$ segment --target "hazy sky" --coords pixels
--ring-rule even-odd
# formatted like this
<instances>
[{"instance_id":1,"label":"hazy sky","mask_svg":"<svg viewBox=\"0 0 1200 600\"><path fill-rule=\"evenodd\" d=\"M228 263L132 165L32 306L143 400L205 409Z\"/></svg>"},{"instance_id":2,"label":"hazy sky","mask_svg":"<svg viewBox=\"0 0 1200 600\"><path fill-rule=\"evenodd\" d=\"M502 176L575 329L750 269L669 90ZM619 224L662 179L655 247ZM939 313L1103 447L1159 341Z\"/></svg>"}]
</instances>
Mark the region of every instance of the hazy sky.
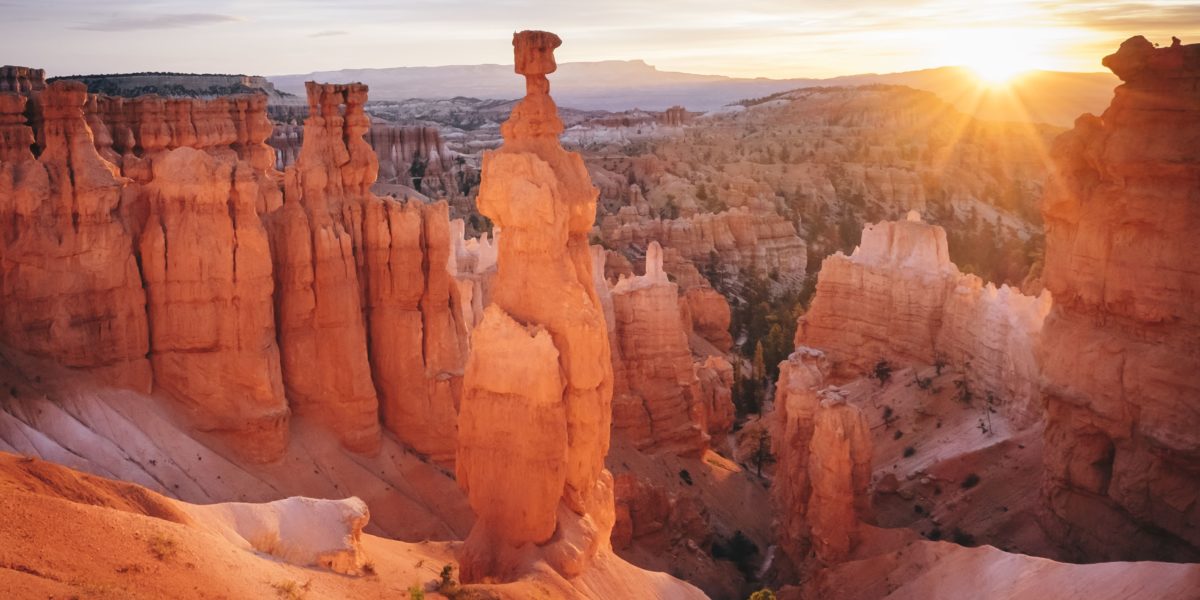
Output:
<instances>
[{"instance_id":1,"label":"hazy sky","mask_svg":"<svg viewBox=\"0 0 1200 600\"><path fill-rule=\"evenodd\" d=\"M168 71L279 74L348 68L491 63L511 63L511 32L520 29L550 29L565 38L559 61L641 58L661 69L742 76L801 77L899 71L1009 57L1023 68L1099 71L1099 59L1128 37L1140 33L1164 45L1176 34L1186 42L1200 42L1200 2L1171 0L1136 2L1048 0L1043 1L853 0L598 0L587 1L459 0L0 0L0 63L44 67L52 75L145 71Z\"/></svg>"}]
</instances>

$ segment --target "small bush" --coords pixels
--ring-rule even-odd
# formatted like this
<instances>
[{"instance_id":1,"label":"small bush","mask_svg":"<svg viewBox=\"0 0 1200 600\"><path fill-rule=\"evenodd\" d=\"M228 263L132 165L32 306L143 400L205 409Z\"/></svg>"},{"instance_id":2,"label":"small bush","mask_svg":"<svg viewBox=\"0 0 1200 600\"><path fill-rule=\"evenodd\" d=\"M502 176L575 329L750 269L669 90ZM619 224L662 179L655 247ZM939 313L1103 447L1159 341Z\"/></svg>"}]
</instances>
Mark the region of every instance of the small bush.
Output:
<instances>
[{"instance_id":1,"label":"small bush","mask_svg":"<svg viewBox=\"0 0 1200 600\"><path fill-rule=\"evenodd\" d=\"M748 580L752 576L754 569L753 559L759 552L757 545L738 529L729 539L716 538L712 545L711 554L714 559L731 561Z\"/></svg>"},{"instance_id":2,"label":"small bush","mask_svg":"<svg viewBox=\"0 0 1200 600\"><path fill-rule=\"evenodd\" d=\"M459 584L453 579L453 566L450 564L445 564L440 573L440 580L437 591L443 595L452 596L459 591Z\"/></svg>"},{"instance_id":3,"label":"small bush","mask_svg":"<svg viewBox=\"0 0 1200 600\"><path fill-rule=\"evenodd\" d=\"M940 528L934 527L926 536L929 540L934 541L938 541L942 539L943 534Z\"/></svg>"},{"instance_id":4,"label":"small bush","mask_svg":"<svg viewBox=\"0 0 1200 600\"><path fill-rule=\"evenodd\" d=\"M902 430L896 430L894 433L893 438L894 440L898 440L902 438L904 434Z\"/></svg>"},{"instance_id":5,"label":"small bush","mask_svg":"<svg viewBox=\"0 0 1200 600\"><path fill-rule=\"evenodd\" d=\"M920 505L914 505L913 509L915 514L921 515L925 514L925 509Z\"/></svg>"},{"instance_id":6,"label":"small bush","mask_svg":"<svg viewBox=\"0 0 1200 600\"><path fill-rule=\"evenodd\" d=\"M412 600L424 600L425 598L424 590L417 584L413 584L408 590L409 598Z\"/></svg>"},{"instance_id":7,"label":"small bush","mask_svg":"<svg viewBox=\"0 0 1200 600\"><path fill-rule=\"evenodd\" d=\"M974 487L979 484L981 480L979 476L974 473L969 473L964 479L961 484L962 489L970 489Z\"/></svg>"},{"instance_id":8,"label":"small bush","mask_svg":"<svg viewBox=\"0 0 1200 600\"><path fill-rule=\"evenodd\" d=\"M688 470L684 469L685 470L680 470L678 474L682 481L689 486L693 485L693 480Z\"/></svg>"},{"instance_id":9,"label":"small bush","mask_svg":"<svg viewBox=\"0 0 1200 600\"><path fill-rule=\"evenodd\" d=\"M179 552L175 541L161 534L153 534L147 541L150 553L154 555L158 560L163 561L171 559Z\"/></svg>"},{"instance_id":10,"label":"small bush","mask_svg":"<svg viewBox=\"0 0 1200 600\"><path fill-rule=\"evenodd\" d=\"M311 584L311 580L302 585L292 580L286 580L271 584L276 592L277 597L286 600L304 600Z\"/></svg>"},{"instance_id":11,"label":"small bush","mask_svg":"<svg viewBox=\"0 0 1200 600\"><path fill-rule=\"evenodd\" d=\"M951 538L954 543L964 546L974 546L976 542L974 537L958 528L955 528L952 533Z\"/></svg>"},{"instance_id":12,"label":"small bush","mask_svg":"<svg viewBox=\"0 0 1200 600\"><path fill-rule=\"evenodd\" d=\"M923 378L914 373L914 378L917 385L919 389L929 391L932 387L933 378Z\"/></svg>"},{"instance_id":13,"label":"small bush","mask_svg":"<svg viewBox=\"0 0 1200 600\"><path fill-rule=\"evenodd\" d=\"M906 446L903 451L903 455L905 458L912 457L916 452L914 446Z\"/></svg>"},{"instance_id":14,"label":"small bush","mask_svg":"<svg viewBox=\"0 0 1200 600\"><path fill-rule=\"evenodd\" d=\"M871 375L879 381L881 386L885 385L890 380L893 369L889 362L885 358L877 362Z\"/></svg>"},{"instance_id":15,"label":"small bush","mask_svg":"<svg viewBox=\"0 0 1200 600\"><path fill-rule=\"evenodd\" d=\"M883 409L882 417L885 428L890 428L891 424L895 422L899 418L895 416L894 411L890 406L884 406Z\"/></svg>"},{"instance_id":16,"label":"small bush","mask_svg":"<svg viewBox=\"0 0 1200 600\"><path fill-rule=\"evenodd\" d=\"M778 598L770 588L764 588L752 593L748 598L748 600L775 600Z\"/></svg>"}]
</instances>

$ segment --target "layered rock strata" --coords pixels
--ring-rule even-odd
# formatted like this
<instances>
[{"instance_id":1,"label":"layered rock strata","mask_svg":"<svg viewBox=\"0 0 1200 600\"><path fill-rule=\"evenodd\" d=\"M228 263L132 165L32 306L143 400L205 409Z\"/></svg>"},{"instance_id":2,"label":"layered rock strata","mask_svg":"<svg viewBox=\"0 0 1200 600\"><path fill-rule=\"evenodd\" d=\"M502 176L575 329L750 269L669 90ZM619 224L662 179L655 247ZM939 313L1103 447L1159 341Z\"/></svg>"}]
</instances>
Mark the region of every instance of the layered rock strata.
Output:
<instances>
[{"instance_id":1,"label":"layered rock strata","mask_svg":"<svg viewBox=\"0 0 1200 600\"><path fill-rule=\"evenodd\" d=\"M1055 306L1047 319L1039 354L1046 384L1043 391L1047 413L1044 490L1050 531L1087 560L1200 559L1200 355L1200 268L1196 264L1195 230L1200 226L1200 92L1200 43L1158 48L1141 36L1127 40L1103 63L1124 81L1101 118L1086 114L1053 146L1054 172L1042 207L1046 225L1045 285L1055 295Z\"/></svg>"},{"instance_id":2,"label":"layered rock strata","mask_svg":"<svg viewBox=\"0 0 1200 600\"><path fill-rule=\"evenodd\" d=\"M154 161L151 182L143 189L149 200L149 216L139 239L138 251L147 298L146 312L150 326L150 356L156 387L183 401L198 429L233 433L245 453L263 461L281 454L286 444L288 411L275 336L275 314L270 300L275 285L268 237L255 209L259 187L249 164L188 147L168 151Z\"/></svg>"},{"instance_id":3,"label":"layered rock strata","mask_svg":"<svg viewBox=\"0 0 1200 600\"><path fill-rule=\"evenodd\" d=\"M3 339L9 345L30 354L54 358L66 366L89 369L114 383L148 391L152 372L147 357L149 338L145 297L131 233L114 216L120 206L124 181L97 152L83 114L86 89L81 83L56 82L28 98L10 93L0 94L5 149L0 152L0 214L7 226L0 241L0 298ZM27 104L37 127L31 130L20 117ZM30 144L40 151L35 160Z\"/></svg>"},{"instance_id":4,"label":"layered rock strata","mask_svg":"<svg viewBox=\"0 0 1200 600\"><path fill-rule=\"evenodd\" d=\"M362 108L367 96L365 85L308 85L310 107L304 144L297 162L286 171L285 205L270 217L277 276L276 295L285 387L294 409L328 423L352 450L371 452L378 446L380 413L387 428L420 452L448 462L454 450L454 404L465 358L465 328L453 297L455 289L448 269L451 253L449 222L445 205L403 204L371 195L378 159L363 137L370 124Z\"/></svg>"},{"instance_id":5,"label":"layered rock strata","mask_svg":"<svg viewBox=\"0 0 1200 600\"><path fill-rule=\"evenodd\" d=\"M454 460L456 411L468 341L462 301L446 204L401 203L370 195L377 169L374 152L366 145L365 86L310 85L310 134L287 177L275 170L264 97L251 95L206 100L88 96L80 84L62 80L28 96L0 92L0 210L13 225L4 236L0 288L4 303L2 341L18 350L98 373L117 385L148 391L151 386L181 402L196 428L224 434L247 459L266 462L281 456L287 440L289 408L326 423L352 451L372 452L379 444L380 421L410 447L445 465Z\"/></svg>"},{"instance_id":6,"label":"layered rock strata","mask_svg":"<svg viewBox=\"0 0 1200 600\"><path fill-rule=\"evenodd\" d=\"M773 211L754 211L747 207L732 208L718 214L706 213L675 219L651 218L648 206L635 200L634 205L622 207L617 214L604 217L597 231L607 247L621 249L629 247L646 248L651 241L657 241L666 249L674 250L699 268L719 267L735 274L755 274L761 277L773 276L783 282L798 285L803 281L807 263L806 245L798 236L794 225Z\"/></svg>"},{"instance_id":7,"label":"layered rock strata","mask_svg":"<svg viewBox=\"0 0 1200 600\"><path fill-rule=\"evenodd\" d=\"M587 238L594 218L597 193L578 154L563 151L556 137L563 131L545 76L556 69L553 51L562 41L547 32L526 31L514 35L515 70L526 77L527 93L502 128L504 146L485 155L478 208L503 230L491 303L473 334L459 416L457 476L479 518L459 553L463 580L514 579L527 574L541 560L565 578L579 576L598 553L609 551L614 515L612 478L602 464L608 449L613 378L603 309L594 287Z\"/></svg>"},{"instance_id":8,"label":"layered rock strata","mask_svg":"<svg viewBox=\"0 0 1200 600\"><path fill-rule=\"evenodd\" d=\"M0 93L9 92L20 94L26 94L44 89L46 85L45 70L19 66L5 65L0 68Z\"/></svg>"},{"instance_id":9,"label":"layered rock strata","mask_svg":"<svg viewBox=\"0 0 1200 600\"><path fill-rule=\"evenodd\" d=\"M941 358L966 371L977 394L992 394L993 402L1021 424L1039 419L1036 385L1039 371L1032 351L1051 303L1049 293L1031 297L1005 285L998 289L975 276L962 274L949 258L944 228L923 223L914 211L907 220L866 225L861 244L850 257L838 252L825 259L818 277L816 294L807 313L799 319L795 342L826 351L837 373L846 375L870 372L881 359L897 365L930 364Z\"/></svg>"},{"instance_id":10,"label":"layered rock strata","mask_svg":"<svg viewBox=\"0 0 1200 600\"><path fill-rule=\"evenodd\" d=\"M872 518L868 490L871 474L871 439L865 416L834 389L823 389L831 366L822 352L799 346L789 359L781 363L771 429L778 460L774 496L780 512L781 526L779 534L782 549L794 565L803 565L814 559L819 564L834 564L845 560L859 541L859 523Z\"/></svg>"},{"instance_id":11,"label":"layered rock strata","mask_svg":"<svg viewBox=\"0 0 1200 600\"><path fill-rule=\"evenodd\" d=\"M703 401L689 346L677 285L669 281L663 269L661 247L652 241L647 250L645 275L621 279L611 290L614 324L614 369L613 424L614 434L623 437L642 450L669 450L682 455L699 454L708 444L708 405Z\"/></svg>"}]
</instances>

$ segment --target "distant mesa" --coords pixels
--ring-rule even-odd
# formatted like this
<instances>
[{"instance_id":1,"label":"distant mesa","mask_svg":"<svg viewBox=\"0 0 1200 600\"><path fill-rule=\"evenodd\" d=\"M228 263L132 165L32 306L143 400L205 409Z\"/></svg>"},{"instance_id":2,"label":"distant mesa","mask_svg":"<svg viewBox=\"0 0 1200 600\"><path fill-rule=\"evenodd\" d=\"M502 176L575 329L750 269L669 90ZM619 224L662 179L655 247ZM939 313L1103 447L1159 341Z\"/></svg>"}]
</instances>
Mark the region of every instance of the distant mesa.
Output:
<instances>
[{"instance_id":1,"label":"distant mesa","mask_svg":"<svg viewBox=\"0 0 1200 600\"><path fill-rule=\"evenodd\" d=\"M67 79L83 82L91 93L130 98L150 94L173 97L186 97L208 99L225 95L254 93L267 95L271 104L303 104L303 99L296 95L279 91L266 77L237 74L198 74L167 72L139 72L141 73L113 74L74 75L50 78L50 82Z\"/></svg>"}]
</instances>

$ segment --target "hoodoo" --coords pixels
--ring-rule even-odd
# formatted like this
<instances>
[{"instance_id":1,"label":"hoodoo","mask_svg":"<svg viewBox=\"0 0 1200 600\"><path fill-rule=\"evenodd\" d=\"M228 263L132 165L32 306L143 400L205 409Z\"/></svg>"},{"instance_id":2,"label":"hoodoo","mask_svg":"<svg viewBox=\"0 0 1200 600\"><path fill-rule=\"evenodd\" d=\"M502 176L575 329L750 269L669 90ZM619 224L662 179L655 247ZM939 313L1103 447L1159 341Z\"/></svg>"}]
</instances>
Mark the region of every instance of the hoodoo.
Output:
<instances>
[{"instance_id":1,"label":"hoodoo","mask_svg":"<svg viewBox=\"0 0 1200 600\"><path fill-rule=\"evenodd\" d=\"M527 93L502 128L505 146L484 156L478 208L503 230L491 303L473 334L459 418L458 480L479 517L459 555L464 580L514 579L540 559L568 578L579 574L597 552L608 548L614 513L612 478L602 464L609 444L613 379L606 325L593 280L587 236L595 216L597 193L578 154L564 151L556 138L563 128L545 76L556 69L553 52L562 42L551 32L525 31L513 36L516 71L526 77Z\"/></svg>"}]
</instances>

